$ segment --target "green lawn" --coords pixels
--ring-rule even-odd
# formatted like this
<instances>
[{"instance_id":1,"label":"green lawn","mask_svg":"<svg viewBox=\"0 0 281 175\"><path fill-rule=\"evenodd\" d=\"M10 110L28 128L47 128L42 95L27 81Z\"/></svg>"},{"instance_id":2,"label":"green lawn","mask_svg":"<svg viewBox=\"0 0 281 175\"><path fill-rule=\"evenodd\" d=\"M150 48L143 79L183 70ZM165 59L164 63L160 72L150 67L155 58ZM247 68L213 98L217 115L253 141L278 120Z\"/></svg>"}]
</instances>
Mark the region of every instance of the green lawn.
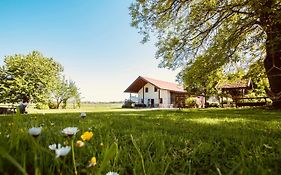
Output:
<instances>
[{"instance_id":1,"label":"green lawn","mask_svg":"<svg viewBox=\"0 0 281 175\"><path fill-rule=\"evenodd\" d=\"M70 145L72 139L62 136L61 131L64 127L75 126L81 130L76 134L75 141L79 139L83 131L92 130L95 136L81 148L75 148L75 157L78 174L100 174L105 174L109 171L114 171L122 175L129 174L142 175L175 174L179 175L190 174L281 174L281 111L277 111L257 109L211 109L201 110L195 109L180 111L129 111L97 112L87 113L87 117L83 120L79 118L79 113L41 114L32 114L20 116L0 116L0 174L18 174L21 168L29 174L34 174L37 170L43 174L74 174L72 154L59 158L55 158L55 153L49 149L48 145L55 143L65 143ZM28 135L27 131L29 127L42 125L42 134L36 139ZM94 167L87 167L92 156L96 157L98 164ZM113 146L117 144L118 150Z\"/></svg>"}]
</instances>

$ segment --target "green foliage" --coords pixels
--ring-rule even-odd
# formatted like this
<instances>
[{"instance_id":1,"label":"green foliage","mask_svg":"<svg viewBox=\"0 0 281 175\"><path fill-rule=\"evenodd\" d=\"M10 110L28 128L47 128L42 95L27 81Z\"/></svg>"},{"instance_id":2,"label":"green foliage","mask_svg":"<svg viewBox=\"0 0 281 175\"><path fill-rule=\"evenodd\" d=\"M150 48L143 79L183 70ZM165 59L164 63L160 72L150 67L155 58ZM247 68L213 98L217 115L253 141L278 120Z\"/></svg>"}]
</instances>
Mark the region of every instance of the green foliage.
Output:
<instances>
[{"instance_id":1,"label":"green foliage","mask_svg":"<svg viewBox=\"0 0 281 175\"><path fill-rule=\"evenodd\" d=\"M144 34L144 40L148 41L150 32L156 33L158 40L157 44L158 50L156 56L162 59L161 65L165 67L172 68L186 64L188 60L192 60L199 55L204 55L206 59L216 60L212 64L224 64L231 61L236 61L241 59L243 55L251 56L255 58L261 55L264 50L263 45L265 41L264 25L259 23L259 18L267 1L258 0L250 1L239 0L223 1L202 1L192 0L186 1L164 0L150 0L142 1L138 0L130 6L130 12L132 19L131 25L139 29L140 33ZM280 9L280 4L274 2L273 6ZM281 20L273 18L277 21ZM276 11L274 13L280 13Z\"/></svg>"},{"instance_id":2,"label":"green foliage","mask_svg":"<svg viewBox=\"0 0 281 175\"><path fill-rule=\"evenodd\" d=\"M49 109L49 106L46 104L41 102L37 102L39 103L36 103L35 108L38 109Z\"/></svg>"},{"instance_id":3,"label":"green foliage","mask_svg":"<svg viewBox=\"0 0 281 175\"><path fill-rule=\"evenodd\" d=\"M55 87L53 91L52 92L52 97L55 99L56 103L56 108L59 108L61 103L63 103L62 108L65 109L67 105L67 101L71 98L73 98L78 105L79 107L80 103L80 94L76 85L74 81L70 80L66 80L65 77L63 77L57 80L59 81L57 82ZM52 102L52 99L51 100Z\"/></svg>"},{"instance_id":4,"label":"green foliage","mask_svg":"<svg viewBox=\"0 0 281 175\"><path fill-rule=\"evenodd\" d=\"M54 102L50 101L49 101L48 105L49 109L57 109L57 106Z\"/></svg>"},{"instance_id":5,"label":"green foliage","mask_svg":"<svg viewBox=\"0 0 281 175\"><path fill-rule=\"evenodd\" d=\"M158 49L156 53L156 57L161 59L160 66L166 67L171 69L182 68L183 80L188 90L196 89L197 92L212 91L208 93L213 93L214 85L217 80L214 80L217 70L223 70L228 64L245 62L242 68L246 70L250 65L265 59L266 67L271 89L275 93L280 94L281 89L280 82L280 49L281 34L280 30L281 26L281 5L279 0L253 0L249 1L241 0L231 0L227 1L213 0L209 1L197 0L177 1L179 0L136 0L130 7L130 12L132 19L131 25L137 28L144 37L144 42L148 41L151 33L157 37L157 41L156 45ZM262 84L258 79L258 84ZM263 73L261 69L259 73ZM250 73L249 75L256 76Z\"/></svg>"},{"instance_id":6,"label":"green foliage","mask_svg":"<svg viewBox=\"0 0 281 175\"><path fill-rule=\"evenodd\" d=\"M17 103L21 101L23 96L26 95L30 96L34 102L44 102L47 100L51 90L54 86L54 83L57 79L59 75L63 70L62 66L51 58L44 57L42 54L36 51L34 51L26 55L20 55L6 56L4 60L5 65L0 69L1 75L0 98L2 103Z\"/></svg>"},{"instance_id":7,"label":"green foliage","mask_svg":"<svg viewBox=\"0 0 281 175\"><path fill-rule=\"evenodd\" d=\"M201 56L196 59L192 64L192 65L186 67L182 72L182 78L186 87L186 89L189 94L198 95L206 94L207 95L216 95L217 93L216 86L218 82L222 81L226 78L225 77L222 72L222 70L212 66L212 64L213 60L209 60Z\"/></svg>"},{"instance_id":8,"label":"green foliage","mask_svg":"<svg viewBox=\"0 0 281 175\"><path fill-rule=\"evenodd\" d=\"M135 102L130 100L125 100L124 105L123 103L122 108L134 108L135 104Z\"/></svg>"},{"instance_id":9,"label":"green foliage","mask_svg":"<svg viewBox=\"0 0 281 175\"><path fill-rule=\"evenodd\" d=\"M139 111L99 112L87 113L87 117L83 121L77 113L34 115L29 114L25 116L0 116L0 142L2 153L0 157L0 174L21 174L25 172L33 175L35 165L34 158L37 154L37 165L41 174L73 174L72 158L70 152L66 157L55 158L55 153L47 147L52 143L70 144L70 139L61 135L61 130L66 127L73 126L78 127L80 131L76 135L74 139L78 140L83 132L90 129L94 134L93 138L81 148L74 148L78 174L95 174L102 167L101 175L109 171L114 171L120 174L145 174L149 175L178 174L257 174L280 174L281 169L280 164L281 145L280 130L280 111L256 109L223 109L193 110L180 111ZM42 125L42 133L36 140L27 133L29 127ZM94 167L87 167L92 156L96 157L98 164Z\"/></svg>"},{"instance_id":10,"label":"green foliage","mask_svg":"<svg viewBox=\"0 0 281 175\"><path fill-rule=\"evenodd\" d=\"M262 60L258 60L258 61L250 65L250 66L249 70L245 76L246 78L250 78L252 80L254 87L253 93L257 96L267 96L266 91L269 87L269 83L266 75Z\"/></svg>"},{"instance_id":11,"label":"green foliage","mask_svg":"<svg viewBox=\"0 0 281 175\"><path fill-rule=\"evenodd\" d=\"M41 109L47 109L51 97L54 97L57 101L57 108L62 102L64 107L66 108L67 102L70 98L74 98L77 104L80 105L80 95L77 87L74 81L69 80L69 81L62 78L63 67L58 63L51 58L44 57L42 54L36 51L34 51L29 54L25 55L20 55L6 56L4 60L5 65L0 68L0 103L17 103L21 101L23 96L26 95L31 96L32 102L36 103L36 108Z\"/></svg>"},{"instance_id":12,"label":"green foliage","mask_svg":"<svg viewBox=\"0 0 281 175\"><path fill-rule=\"evenodd\" d=\"M197 106L197 102L196 97L188 97L185 101L186 106L189 108L195 108Z\"/></svg>"}]
</instances>

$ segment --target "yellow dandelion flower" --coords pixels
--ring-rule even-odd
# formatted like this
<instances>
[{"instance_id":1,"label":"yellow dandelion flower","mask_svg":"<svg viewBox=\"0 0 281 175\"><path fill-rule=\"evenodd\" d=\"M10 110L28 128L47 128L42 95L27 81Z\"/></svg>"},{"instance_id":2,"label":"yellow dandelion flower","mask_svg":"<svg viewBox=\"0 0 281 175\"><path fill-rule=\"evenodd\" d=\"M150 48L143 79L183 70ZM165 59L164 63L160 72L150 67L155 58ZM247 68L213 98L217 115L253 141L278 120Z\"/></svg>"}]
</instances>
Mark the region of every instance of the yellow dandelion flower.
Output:
<instances>
[{"instance_id":1,"label":"yellow dandelion flower","mask_svg":"<svg viewBox=\"0 0 281 175\"><path fill-rule=\"evenodd\" d=\"M89 141L93 136L93 132L92 132L87 131L82 134L84 135L81 135L81 139L84 141Z\"/></svg>"},{"instance_id":2,"label":"yellow dandelion flower","mask_svg":"<svg viewBox=\"0 0 281 175\"><path fill-rule=\"evenodd\" d=\"M96 157L94 155L89 162L89 167L97 165L96 164Z\"/></svg>"}]
</instances>

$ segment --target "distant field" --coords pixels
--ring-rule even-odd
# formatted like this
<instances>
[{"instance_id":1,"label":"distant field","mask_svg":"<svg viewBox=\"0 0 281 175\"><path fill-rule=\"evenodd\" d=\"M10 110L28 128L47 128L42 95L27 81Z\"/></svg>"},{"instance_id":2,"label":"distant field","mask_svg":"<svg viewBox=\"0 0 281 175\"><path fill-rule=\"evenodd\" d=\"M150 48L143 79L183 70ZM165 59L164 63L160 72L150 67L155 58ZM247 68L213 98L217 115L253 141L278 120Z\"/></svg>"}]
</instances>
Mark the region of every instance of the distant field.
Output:
<instances>
[{"instance_id":1,"label":"distant field","mask_svg":"<svg viewBox=\"0 0 281 175\"><path fill-rule=\"evenodd\" d=\"M60 143L70 145L71 139L62 136L61 130L66 127L73 126L78 127L80 131L74 136L74 141L78 140L83 132L88 130L94 132L94 137L81 148L75 148L75 157L78 174L105 174L109 171L114 171L122 175L156 175L212 174L216 175L233 174L270 174L281 174L281 111L276 111L257 109L197 109L180 111L176 110L170 111L109 111L115 108L111 105L107 107L102 106L88 109L96 112L88 112L86 119L80 119L78 113L44 114L30 114L22 116L0 116L0 174L21 174L20 171L32 174L37 170L42 174L74 174L73 160L71 152L65 157L55 158L55 153L48 148L49 144ZM27 134L27 129L34 126L42 126L42 133L36 140ZM87 167L92 156L96 157L97 163L95 167ZM88 107L82 107L85 111Z\"/></svg>"},{"instance_id":2,"label":"distant field","mask_svg":"<svg viewBox=\"0 0 281 175\"><path fill-rule=\"evenodd\" d=\"M80 112L94 112L111 111L118 111L122 110L122 103L106 103L88 104L82 103L80 108L72 109L70 108L71 106L66 109L55 109L41 110L35 109L32 107L30 107L26 110L30 113L63 113Z\"/></svg>"}]
</instances>

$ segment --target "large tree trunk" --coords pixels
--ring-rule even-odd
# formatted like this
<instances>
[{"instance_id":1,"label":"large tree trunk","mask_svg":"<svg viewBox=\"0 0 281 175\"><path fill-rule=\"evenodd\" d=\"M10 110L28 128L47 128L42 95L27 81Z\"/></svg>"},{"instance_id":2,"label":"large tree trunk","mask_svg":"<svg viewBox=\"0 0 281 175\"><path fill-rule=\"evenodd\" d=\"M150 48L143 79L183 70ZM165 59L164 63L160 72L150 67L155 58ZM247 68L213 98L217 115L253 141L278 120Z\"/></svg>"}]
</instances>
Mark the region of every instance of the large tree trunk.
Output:
<instances>
[{"instance_id":1,"label":"large tree trunk","mask_svg":"<svg viewBox=\"0 0 281 175\"><path fill-rule=\"evenodd\" d=\"M281 23L274 21L277 23L272 23L274 24L269 27L267 25L266 35L267 33L266 48L266 57L264 61L264 64L266 71L270 86L270 90L268 93L269 97L272 99L273 103L273 107L277 108L281 108Z\"/></svg>"}]
</instances>

